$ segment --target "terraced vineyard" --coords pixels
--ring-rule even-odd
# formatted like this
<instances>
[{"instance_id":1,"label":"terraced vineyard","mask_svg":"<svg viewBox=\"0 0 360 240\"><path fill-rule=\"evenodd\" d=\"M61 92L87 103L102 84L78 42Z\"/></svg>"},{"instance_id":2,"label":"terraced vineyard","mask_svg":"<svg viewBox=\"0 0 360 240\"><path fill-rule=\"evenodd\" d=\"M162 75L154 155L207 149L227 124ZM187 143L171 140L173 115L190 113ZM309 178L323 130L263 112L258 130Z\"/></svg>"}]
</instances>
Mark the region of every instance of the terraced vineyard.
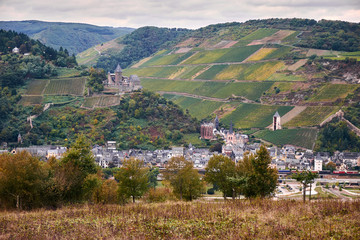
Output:
<instances>
[{"instance_id":1,"label":"terraced vineyard","mask_svg":"<svg viewBox=\"0 0 360 240\"><path fill-rule=\"evenodd\" d=\"M83 107L89 108L102 107L108 107L116 105L118 105L120 101L120 96L100 96L98 97L91 97L85 98L85 100L83 104Z\"/></svg>"},{"instance_id":2,"label":"terraced vineyard","mask_svg":"<svg viewBox=\"0 0 360 240\"><path fill-rule=\"evenodd\" d=\"M284 115L294 107L290 106L275 106L255 104L250 104L242 103L232 112L224 117L222 120L225 123L229 125L231 120L236 128L251 128L256 127L263 128L269 126L272 122L272 118L277 110L282 117Z\"/></svg>"},{"instance_id":3,"label":"terraced vineyard","mask_svg":"<svg viewBox=\"0 0 360 240\"><path fill-rule=\"evenodd\" d=\"M145 89L152 91L176 92L193 94L203 96L219 98L225 99L233 95L237 96L241 96L251 100L255 100L259 98L266 91L271 87L273 83L269 82L216 82L208 81L204 82L198 81L185 81L177 80L155 79L141 79L141 83Z\"/></svg>"},{"instance_id":4,"label":"terraced vineyard","mask_svg":"<svg viewBox=\"0 0 360 240\"><path fill-rule=\"evenodd\" d=\"M339 107L335 106L312 106L308 107L298 115L284 125L288 127L297 127L310 126L314 126L318 125L329 116L337 111L338 111Z\"/></svg>"},{"instance_id":5,"label":"terraced vineyard","mask_svg":"<svg viewBox=\"0 0 360 240\"><path fill-rule=\"evenodd\" d=\"M154 67L136 68L132 68L124 70L123 73L125 76L129 76L134 74L139 76L140 77L158 77L167 78L171 76L173 74L183 69L185 67L181 66L172 66L168 67Z\"/></svg>"},{"instance_id":6,"label":"terraced vineyard","mask_svg":"<svg viewBox=\"0 0 360 240\"><path fill-rule=\"evenodd\" d=\"M142 67L148 66L167 65L176 65L188 58L195 53L193 52L187 52L189 53L177 54L161 55L157 55L153 57L149 60L140 66Z\"/></svg>"},{"instance_id":7,"label":"terraced vineyard","mask_svg":"<svg viewBox=\"0 0 360 240\"><path fill-rule=\"evenodd\" d=\"M292 48L287 46L280 46L274 51L273 51L265 56L263 59L263 60L274 59L280 58L284 56L289 53Z\"/></svg>"},{"instance_id":8,"label":"terraced vineyard","mask_svg":"<svg viewBox=\"0 0 360 240\"><path fill-rule=\"evenodd\" d=\"M217 74L221 73L220 72L228 67L228 65L216 65L212 66L207 70L195 78L198 79L202 79L211 80L216 78ZM217 79L222 80L224 79L219 79L219 78ZM230 79L229 77L228 79Z\"/></svg>"},{"instance_id":9,"label":"terraced vineyard","mask_svg":"<svg viewBox=\"0 0 360 240\"><path fill-rule=\"evenodd\" d=\"M338 99L339 98L344 98L350 93L354 91L355 89L354 85L350 84L328 84L326 85L320 89L319 93L318 93L312 97L309 101L313 102L322 101L334 101Z\"/></svg>"},{"instance_id":10,"label":"terraced vineyard","mask_svg":"<svg viewBox=\"0 0 360 240\"><path fill-rule=\"evenodd\" d=\"M45 95L49 94L50 95L73 95L82 96L84 92L85 84L85 78L66 78L64 79L51 79L44 92Z\"/></svg>"},{"instance_id":11,"label":"terraced vineyard","mask_svg":"<svg viewBox=\"0 0 360 240\"><path fill-rule=\"evenodd\" d=\"M26 94L29 95L40 95L42 94L44 89L48 83L50 81L48 80L33 80L28 84Z\"/></svg>"},{"instance_id":12,"label":"terraced vineyard","mask_svg":"<svg viewBox=\"0 0 360 240\"><path fill-rule=\"evenodd\" d=\"M210 101L199 99L193 98L174 95L168 94L164 94L163 96L168 99L172 101L178 105L183 109L189 111L190 115L197 118L198 119L202 119L208 116L223 105L224 103L222 102Z\"/></svg>"},{"instance_id":13,"label":"terraced vineyard","mask_svg":"<svg viewBox=\"0 0 360 240\"><path fill-rule=\"evenodd\" d=\"M261 45L253 45L255 46L235 47L237 48L222 49L203 51L201 51L195 54L185 61L184 60L184 64L198 64L215 63L238 62L240 62L244 60L263 46Z\"/></svg>"},{"instance_id":14,"label":"terraced vineyard","mask_svg":"<svg viewBox=\"0 0 360 240\"><path fill-rule=\"evenodd\" d=\"M272 143L276 145L280 145L289 144L309 149L313 149L313 146L315 142L318 130L317 129L309 128L302 128L300 129L285 129L273 131L269 130L262 130L255 133L255 137L259 138Z\"/></svg>"},{"instance_id":15,"label":"terraced vineyard","mask_svg":"<svg viewBox=\"0 0 360 240\"><path fill-rule=\"evenodd\" d=\"M276 48L262 48L260 49L248 58L247 57L247 61L258 61L263 59L268 55L277 50Z\"/></svg>"},{"instance_id":16,"label":"terraced vineyard","mask_svg":"<svg viewBox=\"0 0 360 240\"><path fill-rule=\"evenodd\" d=\"M266 28L262 28L258 29L252 33L240 39L236 45L234 46L241 46L246 45L250 43L254 40L262 39L264 38L272 35L278 31L278 29Z\"/></svg>"},{"instance_id":17,"label":"terraced vineyard","mask_svg":"<svg viewBox=\"0 0 360 240\"><path fill-rule=\"evenodd\" d=\"M41 96L22 96L21 101L20 99L19 104L24 105L22 106L27 106L32 105L41 104L43 99L43 97Z\"/></svg>"}]
</instances>

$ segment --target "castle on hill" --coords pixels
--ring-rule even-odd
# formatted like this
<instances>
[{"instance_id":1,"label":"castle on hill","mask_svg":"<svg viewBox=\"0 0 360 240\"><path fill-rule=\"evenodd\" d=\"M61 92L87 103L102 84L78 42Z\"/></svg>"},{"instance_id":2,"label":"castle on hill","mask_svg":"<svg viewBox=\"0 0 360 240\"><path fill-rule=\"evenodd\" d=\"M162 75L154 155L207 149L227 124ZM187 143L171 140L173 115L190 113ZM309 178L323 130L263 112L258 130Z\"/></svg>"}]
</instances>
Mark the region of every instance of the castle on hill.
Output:
<instances>
[{"instance_id":1,"label":"castle on hill","mask_svg":"<svg viewBox=\"0 0 360 240\"><path fill-rule=\"evenodd\" d=\"M104 86L111 88L118 88L120 93L121 92L130 92L142 89L142 88L139 77L136 75L130 75L130 77L124 76L123 75L122 70L119 64L118 64L114 72L115 73L112 73L108 72L108 76L107 80L104 81Z\"/></svg>"}]
</instances>

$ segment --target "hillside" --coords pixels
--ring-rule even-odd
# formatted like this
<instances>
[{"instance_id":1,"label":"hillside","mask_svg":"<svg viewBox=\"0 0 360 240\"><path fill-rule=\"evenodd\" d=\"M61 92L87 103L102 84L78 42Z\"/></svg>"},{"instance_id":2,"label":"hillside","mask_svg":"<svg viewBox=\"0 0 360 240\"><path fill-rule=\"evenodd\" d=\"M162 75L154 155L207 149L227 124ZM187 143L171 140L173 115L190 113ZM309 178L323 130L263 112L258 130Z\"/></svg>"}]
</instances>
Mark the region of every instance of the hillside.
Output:
<instances>
[{"instance_id":1,"label":"hillside","mask_svg":"<svg viewBox=\"0 0 360 240\"><path fill-rule=\"evenodd\" d=\"M41 42L53 48L58 49L61 47L68 49L69 52L76 54L96 45L103 43L132 32L135 29L123 27L119 28L97 26L88 24L77 23L47 22L31 20L32 21L0 21L0 29L11 30L27 34L32 38Z\"/></svg>"},{"instance_id":2,"label":"hillside","mask_svg":"<svg viewBox=\"0 0 360 240\"><path fill-rule=\"evenodd\" d=\"M44 75L37 79L30 78L22 88L17 90L22 96L19 107L12 110L16 117L5 120L1 134L6 141L14 142L18 133L25 134L26 144L65 143L72 140L76 133L84 132L93 142L100 143L112 139L119 141L122 149L134 147L149 149L167 147L171 144L186 144L190 142L199 146L209 146L210 142L199 140L199 121L208 121L218 115L221 126L226 127L232 122L237 130L251 134L250 139L256 141L263 140L277 145L290 144L305 148L313 148L323 133L320 126L342 108L347 119L359 127L357 116L359 111L360 75L360 51L356 51L360 42L355 43L350 38L358 39L353 33L358 33L359 25L335 21L319 21L300 19L270 19L253 21L212 25L196 30L145 27L138 29L127 35L95 47L87 51L83 56L88 63L112 71L117 63L129 68L122 70L125 76L138 75L145 90L144 94L126 95L122 97L110 95L86 96L87 91L86 82L88 73L80 68L76 69L56 68L57 76ZM283 129L275 132L267 130L276 111L281 115ZM28 116L41 112L41 107L55 104L33 121L33 129L29 129L30 124L25 122ZM6 91L2 94L10 99L9 108L19 100L18 92ZM164 103L170 109L167 120L162 114L156 119L150 118L162 108ZM148 90L161 94L164 98L155 95L150 97L160 105L148 106ZM313 48L313 43L317 37L326 42L320 49ZM13 127L15 121L21 121L22 125L18 130ZM345 32L337 35L336 41L328 34L337 34L342 28ZM74 126L72 115L79 119L79 127ZM102 52L101 56L93 57L96 51ZM185 123L175 123L177 119L183 119ZM138 109L129 108L130 102ZM181 107L182 111L177 108L175 104ZM19 115L15 115L19 111L23 112ZM353 52L341 50L349 49Z\"/></svg>"},{"instance_id":3,"label":"hillside","mask_svg":"<svg viewBox=\"0 0 360 240\"><path fill-rule=\"evenodd\" d=\"M360 78L358 74L360 67L360 43L352 41L359 38L357 34L360 30L360 25L336 21L318 21L302 19L269 19L267 20L249 21L245 23L232 23L212 25L193 31L162 48L156 53L141 60L124 70L125 75L135 74L141 77L141 82L145 89L158 92L178 104L193 116L199 119L212 119L217 113L222 124L227 125L232 121L236 127L244 131L252 128L265 129L272 123L272 116L277 111L284 117L283 126L287 128L301 128L304 130L294 130L276 134L269 133L255 134L256 137L271 139L274 144L284 144L278 139L289 134L294 136L288 138L288 143L301 147L312 148L316 139L319 124L341 108L346 112L347 106L358 99ZM329 36L336 33L336 37ZM323 44L319 45L320 40Z\"/></svg>"}]
</instances>

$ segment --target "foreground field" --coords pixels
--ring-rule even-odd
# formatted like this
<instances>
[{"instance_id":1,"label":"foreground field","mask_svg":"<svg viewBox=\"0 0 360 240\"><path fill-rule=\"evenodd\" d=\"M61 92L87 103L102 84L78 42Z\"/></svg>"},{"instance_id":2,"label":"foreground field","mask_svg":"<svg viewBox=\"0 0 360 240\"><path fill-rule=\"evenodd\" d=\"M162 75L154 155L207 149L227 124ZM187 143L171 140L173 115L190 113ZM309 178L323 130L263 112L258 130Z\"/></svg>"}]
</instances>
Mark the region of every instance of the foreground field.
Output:
<instances>
[{"instance_id":1,"label":"foreground field","mask_svg":"<svg viewBox=\"0 0 360 240\"><path fill-rule=\"evenodd\" d=\"M299 201L283 200L276 201L268 200L259 200L243 201L213 202L172 202L157 204L132 204L124 206L114 205L97 205L65 207L56 211L48 210L43 210L28 212L0 212L0 239L360 239L360 201L318 201L305 204Z\"/></svg>"}]
</instances>

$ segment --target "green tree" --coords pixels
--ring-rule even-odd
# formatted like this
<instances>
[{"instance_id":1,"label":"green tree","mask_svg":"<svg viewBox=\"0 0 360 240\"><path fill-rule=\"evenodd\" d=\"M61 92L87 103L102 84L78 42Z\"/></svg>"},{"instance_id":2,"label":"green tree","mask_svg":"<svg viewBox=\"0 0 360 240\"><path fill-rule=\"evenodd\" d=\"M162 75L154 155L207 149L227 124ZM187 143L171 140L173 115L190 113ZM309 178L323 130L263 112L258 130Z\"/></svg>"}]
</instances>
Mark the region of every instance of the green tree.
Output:
<instances>
[{"instance_id":1,"label":"green tree","mask_svg":"<svg viewBox=\"0 0 360 240\"><path fill-rule=\"evenodd\" d=\"M103 69L100 69L90 68L89 73L89 75L87 83L88 88L93 92L99 92L103 90L104 89L103 85L103 81L107 78Z\"/></svg>"},{"instance_id":2,"label":"green tree","mask_svg":"<svg viewBox=\"0 0 360 240\"><path fill-rule=\"evenodd\" d=\"M242 193L248 198L260 197L262 198L270 196L275 191L277 184L277 170L270 167L271 159L270 155L265 146L261 146L255 155L251 154L245 155L243 161L239 162L237 169L237 176L241 177L245 182L241 187Z\"/></svg>"},{"instance_id":3,"label":"green tree","mask_svg":"<svg viewBox=\"0 0 360 240\"><path fill-rule=\"evenodd\" d=\"M144 162L138 159L131 158L127 160L124 159L123 165L116 174L115 177L118 182L118 193L121 200L126 201L131 196L134 203L136 199L142 197L144 193L148 190L149 185L148 184L148 176L149 168L144 166Z\"/></svg>"},{"instance_id":4,"label":"green tree","mask_svg":"<svg viewBox=\"0 0 360 240\"><path fill-rule=\"evenodd\" d=\"M158 183L157 182L157 177L159 174L159 168L155 167L156 168L151 168L149 172L149 185L150 187L155 189Z\"/></svg>"},{"instance_id":5,"label":"green tree","mask_svg":"<svg viewBox=\"0 0 360 240\"><path fill-rule=\"evenodd\" d=\"M314 179L318 177L318 173L313 172L309 171L305 171L299 172L297 170L297 173L292 175L292 178L303 184L303 189L302 187L303 193L303 202L307 201L306 200L306 189L308 185L309 183L310 185L310 189L309 202L311 199L311 185L314 181Z\"/></svg>"},{"instance_id":6,"label":"green tree","mask_svg":"<svg viewBox=\"0 0 360 240\"><path fill-rule=\"evenodd\" d=\"M223 197L226 198L226 196L232 196L234 199L236 193L235 188L234 182L229 179L234 178L236 174L235 162L226 156L219 155L215 155L211 157L205 169L205 176L204 180L208 182L218 186L219 190L223 192Z\"/></svg>"},{"instance_id":7,"label":"green tree","mask_svg":"<svg viewBox=\"0 0 360 240\"><path fill-rule=\"evenodd\" d=\"M3 206L12 208L13 207L20 209L28 209L41 206L46 203L44 202L49 178L49 169L46 164L47 163L42 162L36 157L31 156L28 152L24 151L14 154L0 154L0 201Z\"/></svg>"},{"instance_id":8,"label":"green tree","mask_svg":"<svg viewBox=\"0 0 360 240\"><path fill-rule=\"evenodd\" d=\"M190 201L197 198L201 196L201 194L204 190L204 186L196 169L193 168L193 163L187 160L183 157L173 157L169 162L167 166L166 165L165 179L169 181L175 195L182 200L183 199Z\"/></svg>"},{"instance_id":9,"label":"green tree","mask_svg":"<svg viewBox=\"0 0 360 240\"><path fill-rule=\"evenodd\" d=\"M79 135L75 142L65 154L62 158L58 163L54 165L54 173L58 188L62 195L65 201L79 201L83 200L85 192L83 188L84 181L86 177L90 174L96 174L99 168L96 164L95 160L90 148L90 144L84 135Z\"/></svg>"}]
</instances>

